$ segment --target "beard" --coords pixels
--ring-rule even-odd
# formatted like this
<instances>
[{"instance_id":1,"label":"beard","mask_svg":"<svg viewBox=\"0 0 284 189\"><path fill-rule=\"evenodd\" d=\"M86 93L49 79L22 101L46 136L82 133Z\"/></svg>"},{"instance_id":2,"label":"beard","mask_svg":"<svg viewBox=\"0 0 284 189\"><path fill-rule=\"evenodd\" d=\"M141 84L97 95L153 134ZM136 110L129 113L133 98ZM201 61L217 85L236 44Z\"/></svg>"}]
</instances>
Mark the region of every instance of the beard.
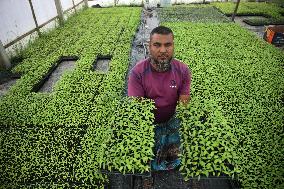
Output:
<instances>
[{"instance_id":1,"label":"beard","mask_svg":"<svg viewBox=\"0 0 284 189\"><path fill-rule=\"evenodd\" d=\"M161 72L165 72L169 70L170 70L171 66L171 62L173 58L173 57L170 58L165 60L159 61L158 60L153 58L154 57L150 57L151 59L151 64L155 65L155 67L156 71Z\"/></svg>"}]
</instances>

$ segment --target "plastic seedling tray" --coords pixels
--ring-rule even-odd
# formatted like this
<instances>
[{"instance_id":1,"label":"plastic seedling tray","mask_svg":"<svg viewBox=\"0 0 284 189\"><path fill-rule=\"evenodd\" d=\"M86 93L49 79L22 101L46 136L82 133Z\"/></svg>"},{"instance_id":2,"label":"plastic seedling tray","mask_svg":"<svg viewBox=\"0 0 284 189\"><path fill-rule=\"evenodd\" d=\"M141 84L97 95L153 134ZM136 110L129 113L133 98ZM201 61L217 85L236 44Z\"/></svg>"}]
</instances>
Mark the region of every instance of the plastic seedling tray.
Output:
<instances>
[{"instance_id":1,"label":"plastic seedling tray","mask_svg":"<svg viewBox=\"0 0 284 189\"><path fill-rule=\"evenodd\" d=\"M141 173L126 173L124 174L118 171L114 170L115 171L110 171L103 169L101 169L100 172L104 174L112 174L116 175L120 174L127 175L139 176L143 176L147 177L152 175L151 173L152 171L150 170L149 172ZM150 162L149 165L151 168Z\"/></svg>"},{"instance_id":2,"label":"plastic seedling tray","mask_svg":"<svg viewBox=\"0 0 284 189\"><path fill-rule=\"evenodd\" d=\"M80 58L77 56L61 56L53 65L49 70L46 75L44 75L40 81L32 88L32 92L38 92L44 84L49 78L51 75L55 70L61 62L66 61L76 61Z\"/></svg>"}]
</instances>

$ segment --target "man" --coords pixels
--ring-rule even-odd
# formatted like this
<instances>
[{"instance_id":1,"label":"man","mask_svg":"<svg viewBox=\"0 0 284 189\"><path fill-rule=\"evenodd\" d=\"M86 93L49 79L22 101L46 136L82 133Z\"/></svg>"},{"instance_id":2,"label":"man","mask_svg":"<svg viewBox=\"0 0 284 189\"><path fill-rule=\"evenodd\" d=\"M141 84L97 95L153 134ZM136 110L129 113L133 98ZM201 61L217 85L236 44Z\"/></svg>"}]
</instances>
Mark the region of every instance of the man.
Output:
<instances>
[{"instance_id":1,"label":"man","mask_svg":"<svg viewBox=\"0 0 284 189\"><path fill-rule=\"evenodd\" d=\"M184 103L188 103L190 96L190 91L191 73L187 65L173 58L174 52L174 36L172 30L164 26L160 26L153 29L150 35L150 43L149 45L150 57L137 63L135 67L131 71L128 82L128 96L149 98L154 100L156 109L154 111L155 119L154 124L156 124L155 129L155 145L154 149L155 157L151 164L153 170L168 170L175 169L180 163L178 156L180 144L180 137L178 132L179 126L179 121L174 116L176 107L178 102Z\"/></svg>"}]
</instances>

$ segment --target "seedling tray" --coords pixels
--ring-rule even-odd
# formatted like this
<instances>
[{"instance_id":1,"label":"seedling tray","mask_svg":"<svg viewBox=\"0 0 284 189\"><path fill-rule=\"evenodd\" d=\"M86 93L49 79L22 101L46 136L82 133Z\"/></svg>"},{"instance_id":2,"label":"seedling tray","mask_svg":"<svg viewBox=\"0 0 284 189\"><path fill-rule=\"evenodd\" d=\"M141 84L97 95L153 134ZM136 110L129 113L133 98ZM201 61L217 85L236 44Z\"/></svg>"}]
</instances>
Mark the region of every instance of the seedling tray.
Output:
<instances>
[{"instance_id":1,"label":"seedling tray","mask_svg":"<svg viewBox=\"0 0 284 189\"><path fill-rule=\"evenodd\" d=\"M271 18L271 16L266 14L258 13L237 13L236 16L262 16L266 18ZM231 16L234 14L231 13L227 14L229 13L224 14L227 16Z\"/></svg>"},{"instance_id":2,"label":"seedling tray","mask_svg":"<svg viewBox=\"0 0 284 189\"><path fill-rule=\"evenodd\" d=\"M49 78L51 75L55 70L61 62L66 61L76 61L80 58L77 56L61 56L53 65L48 71L46 75L44 75L40 81L32 88L32 92L38 92L44 84Z\"/></svg>"},{"instance_id":3,"label":"seedling tray","mask_svg":"<svg viewBox=\"0 0 284 189\"><path fill-rule=\"evenodd\" d=\"M76 187L87 187L98 186L96 185L92 185L91 183L85 182L71 182L73 181L67 182L69 181L63 182L57 182L51 181L53 182L35 182L17 183L0 183L4 186L10 187L11 186L16 186L20 188L25 188L27 187L36 188L36 186L45 186L45 187L49 186L54 186L58 185L61 186L61 185L66 187L67 186L71 188ZM106 187L106 184L103 184L104 187Z\"/></svg>"},{"instance_id":4,"label":"seedling tray","mask_svg":"<svg viewBox=\"0 0 284 189\"><path fill-rule=\"evenodd\" d=\"M19 79L21 78L21 74L17 73L13 73L9 71L1 71L0 74L0 84L3 84L13 79Z\"/></svg>"},{"instance_id":5,"label":"seedling tray","mask_svg":"<svg viewBox=\"0 0 284 189\"><path fill-rule=\"evenodd\" d=\"M238 181L231 178L232 177L224 176L218 176L220 177L214 176L208 176L210 177L203 176L198 179L197 177L190 178L186 181L185 182L181 174L176 170L172 170L170 171L161 171L157 171L153 172L154 181L154 185L158 188L162 188L168 185L167 184L167 183L171 185L171 188L197 188L193 186L192 185L194 181L195 181L200 184L202 189L210 189L214 188L223 189L240 189L241 187Z\"/></svg>"},{"instance_id":6,"label":"seedling tray","mask_svg":"<svg viewBox=\"0 0 284 189\"><path fill-rule=\"evenodd\" d=\"M101 170L99 171L103 174L107 174L112 175L112 174L116 175L121 174L125 175L140 176L146 176L147 177L152 175L151 172L141 173L126 173L124 174L118 171L111 171L105 170Z\"/></svg>"},{"instance_id":7,"label":"seedling tray","mask_svg":"<svg viewBox=\"0 0 284 189\"><path fill-rule=\"evenodd\" d=\"M103 169L102 169L99 171L103 174L105 174L114 175L112 174L116 175L120 174L127 175L139 176L143 176L148 177L152 175L151 172L151 171L143 173L126 173L124 174L118 171L114 170L115 171L110 171ZM149 166L151 166L150 164L149 162Z\"/></svg>"}]
</instances>

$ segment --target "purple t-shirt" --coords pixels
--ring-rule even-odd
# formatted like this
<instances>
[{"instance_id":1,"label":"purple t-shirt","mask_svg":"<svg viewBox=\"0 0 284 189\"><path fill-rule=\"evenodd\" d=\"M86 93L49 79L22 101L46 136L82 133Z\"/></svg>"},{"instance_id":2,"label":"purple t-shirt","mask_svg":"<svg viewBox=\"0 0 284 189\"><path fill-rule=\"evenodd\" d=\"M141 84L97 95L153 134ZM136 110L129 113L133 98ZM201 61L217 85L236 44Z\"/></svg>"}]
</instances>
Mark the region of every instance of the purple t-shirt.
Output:
<instances>
[{"instance_id":1,"label":"purple t-shirt","mask_svg":"<svg viewBox=\"0 0 284 189\"><path fill-rule=\"evenodd\" d=\"M171 69L166 72L158 72L153 69L150 63L150 58L148 58L137 63L137 64L131 71L128 82L128 96L141 97L153 99L155 103L156 110L154 110L155 119L155 123L162 123L167 121L174 115L178 99L180 95L190 95L190 91L191 73L187 65L175 59L172 60L171 65Z\"/></svg>"}]
</instances>

